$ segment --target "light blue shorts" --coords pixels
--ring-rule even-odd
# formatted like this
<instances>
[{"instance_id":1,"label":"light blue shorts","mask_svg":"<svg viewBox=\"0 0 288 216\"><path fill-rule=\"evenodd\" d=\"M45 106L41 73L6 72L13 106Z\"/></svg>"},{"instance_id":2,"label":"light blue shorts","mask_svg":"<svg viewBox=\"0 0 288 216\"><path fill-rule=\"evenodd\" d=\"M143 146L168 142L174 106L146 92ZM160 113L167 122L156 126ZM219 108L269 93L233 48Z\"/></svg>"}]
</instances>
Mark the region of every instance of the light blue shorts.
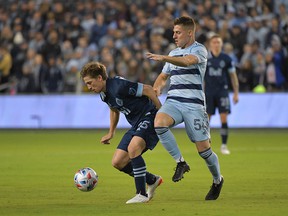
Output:
<instances>
[{"instance_id":1,"label":"light blue shorts","mask_svg":"<svg viewBox=\"0 0 288 216\"><path fill-rule=\"evenodd\" d=\"M175 123L174 123L173 127L183 122L184 122L187 135L192 142L203 141L209 139L210 139L210 132L208 116L206 112L205 107L191 107L191 104L182 103L174 100L169 99L165 101L165 102L158 112L165 113L172 117L173 118Z\"/></svg>"}]
</instances>

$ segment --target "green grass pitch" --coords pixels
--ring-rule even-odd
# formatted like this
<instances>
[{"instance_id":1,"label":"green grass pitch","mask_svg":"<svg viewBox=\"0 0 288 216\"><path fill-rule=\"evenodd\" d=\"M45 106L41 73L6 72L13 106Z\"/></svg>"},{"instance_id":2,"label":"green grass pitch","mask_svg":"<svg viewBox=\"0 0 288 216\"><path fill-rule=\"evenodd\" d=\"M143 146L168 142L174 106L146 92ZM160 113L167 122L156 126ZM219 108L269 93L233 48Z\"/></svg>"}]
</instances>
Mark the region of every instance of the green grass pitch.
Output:
<instances>
[{"instance_id":1,"label":"green grass pitch","mask_svg":"<svg viewBox=\"0 0 288 216\"><path fill-rule=\"evenodd\" d=\"M134 196L134 179L118 171L111 166L111 159L116 146L125 131L119 130L109 146L100 144L100 139L108 130L41 130L37 131L23 130L0 130L0 215L30 215L95 215L99 216L122 215L157 216L196 215L215 216L254 215L287 215L288 209L288 156L288 135L287 130L231 130L229 140L231 155L227 156L219 154L220 138L218 130L212 130L212 147L218 155L225 180L221 196L217 201L204 201L204 198L210 187L212 180L204 161L199 157L193 144L189 142L184 130L173 130L183 154L191 169L179 183L172 182L171 178L174 172L175 163L159 142L155 149L144 154L148 171L162 176L165 182L157 189L155 197L149 203L125 205L126 201ZM78 169L87 166L93 167L99 175L99 184L92 192L80 192L74 185L73 178L75 173Z\"/></svg>"}]
</instances>

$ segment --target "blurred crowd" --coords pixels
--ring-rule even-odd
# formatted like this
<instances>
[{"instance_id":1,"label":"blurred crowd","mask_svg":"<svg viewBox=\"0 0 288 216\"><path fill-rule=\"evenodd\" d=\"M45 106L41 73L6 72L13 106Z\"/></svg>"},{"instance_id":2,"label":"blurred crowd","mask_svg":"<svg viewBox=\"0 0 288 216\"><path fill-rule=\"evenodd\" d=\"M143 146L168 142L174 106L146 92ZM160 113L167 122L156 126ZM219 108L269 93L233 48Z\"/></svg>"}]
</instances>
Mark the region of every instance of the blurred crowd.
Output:
<instances>
[{"instance_id":1,"label":"blurred crowd","mask_svg":"<svg viewBox=\"0 0 288 216\"><path fill-rule=\"evenodd\" d=\"M251 92L261 85L267 92L288 91L288 1L282 0L242 0L237 1L227 0L149 0L145 1L137 0L26 0L0 0L0 93L5 94L34 93L80 93L86 90L79 76L79 72L84 64L90 61L100 61L105 64L110 77L117 75L122 76L130 80L152 84L164 65L158 62L148 60L144 57L146 52L166 54L175 47L173 39L173 19L183 15L193 16L197 24L196 40L204 44L211 33L217 33L222 36L224 43L224 51L229 54L236 64L241 92Z\"/></svg>"}]
</instances>

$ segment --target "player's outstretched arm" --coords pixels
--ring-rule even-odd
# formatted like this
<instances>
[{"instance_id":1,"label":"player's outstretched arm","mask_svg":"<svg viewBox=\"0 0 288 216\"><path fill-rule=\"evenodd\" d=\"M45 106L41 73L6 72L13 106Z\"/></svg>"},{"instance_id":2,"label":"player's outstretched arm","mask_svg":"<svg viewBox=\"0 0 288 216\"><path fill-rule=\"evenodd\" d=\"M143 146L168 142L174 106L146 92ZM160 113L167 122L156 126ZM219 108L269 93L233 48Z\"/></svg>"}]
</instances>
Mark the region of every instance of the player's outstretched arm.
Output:
<instances>
[{"instance_id":1,"label":"player's outstretched arm","mask_svg":"<svg viewBox=\"0 0 288 216\"><path fill-rule=\"evenodd\" d=\"M231 82L234 94L233 95L233 102L234 104L238 103L239 99L238 95L239 89L239 85L238 78L236 72L232 72L234 73L230 73Z\"/></svg>"},{"instance_id":2,"label":"player's outstretched arm","mask_svg":"<svg viewBox=\"0 0 288 216\"><path fill-rule=\"evenodd\" d=\"M198 59L197 56L193 55L188 55L180 57L177 57L165 55L161 55L150 53L146 53L146 57L149 59L155 60L156 61L167 62L177 66L186 67L190 66L191 65L196 64L198 63Z\"/></svg>"},{"instance_id":3,"label":"player's outstretched arm","mask_svg":"<svg viewBox=\"0 0 288 216\"><path fill-rule=\"evenodd\" d=\"M152 103L153 102L157 109L160 109L161 105L162 105L156 94L156 92L154 91L152 86L144 84L143 87L143 91L142 95L144 95L151 99Z\"/></svg>"},{"instance_id":4,"label":"player's outstretched arm","mask_svg":"<svg viewBox=\"0 0 288 216\"><path fill-rule=\"evenodd\" d=\"M101 143L106 144L110 144L110 140L114 137L116 129L119 119L120 114L118 110L110 109L110 126L109 133L102 137L101 142Z\"/></svg>"}]
</instances>

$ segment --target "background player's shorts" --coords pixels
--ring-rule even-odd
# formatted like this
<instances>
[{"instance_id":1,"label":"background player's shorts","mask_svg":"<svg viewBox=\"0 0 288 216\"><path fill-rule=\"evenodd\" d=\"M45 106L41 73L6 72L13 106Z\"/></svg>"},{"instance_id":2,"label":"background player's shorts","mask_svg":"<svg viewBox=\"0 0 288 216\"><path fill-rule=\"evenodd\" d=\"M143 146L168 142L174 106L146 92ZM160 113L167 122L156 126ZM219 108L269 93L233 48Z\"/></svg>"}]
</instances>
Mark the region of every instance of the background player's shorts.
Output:
<instances>
[{"instance_id":1,"label":"background player's shorts","mask_svg":"<svg viewBox=\"0 0 288 216\"><path fill-rule=\"evenodd\" d=\"M155 114L149 114L141 119L140 123L126 132L124 136L122 138L117 148L123 150L127 152L130 142L134 136L138 136L144 139L146 143L146 149L142 152L144 152L148 149L152 150L157 144L159 140L154 128L154 122Z\"/></svg>"},{"instance_id":2,"label":"background player's shorts","mask_svg":"<svg viewBox=\"0 0 288 216\"><path fill-rule=\"evenodd\" d=\"M208 116L204 107L203 106L191 107L190 104L185 105L185 103L183 103L173 100L169 99L165 101L165 102L158 112L166 113L167 114L173 118L175 122L173 126L175 126L183 122L184 122L187 135L192 142L203 141L209 139L210 139L210 132Z\"/></svg>"},{"instance_id":3,"label":"background player's shorts","mask_svg":"<svg viewBox=\"0 0 288 216\"><path fill-rule=\"evenodd\" d=\"M214 116L216 108L218 108L218 112L221 113L228 113L228 115L231 111L229 95L229 92L224 90L221 91L214 94L206 94L206 101L207 113Z\"/></svg>"}]
</instances>

